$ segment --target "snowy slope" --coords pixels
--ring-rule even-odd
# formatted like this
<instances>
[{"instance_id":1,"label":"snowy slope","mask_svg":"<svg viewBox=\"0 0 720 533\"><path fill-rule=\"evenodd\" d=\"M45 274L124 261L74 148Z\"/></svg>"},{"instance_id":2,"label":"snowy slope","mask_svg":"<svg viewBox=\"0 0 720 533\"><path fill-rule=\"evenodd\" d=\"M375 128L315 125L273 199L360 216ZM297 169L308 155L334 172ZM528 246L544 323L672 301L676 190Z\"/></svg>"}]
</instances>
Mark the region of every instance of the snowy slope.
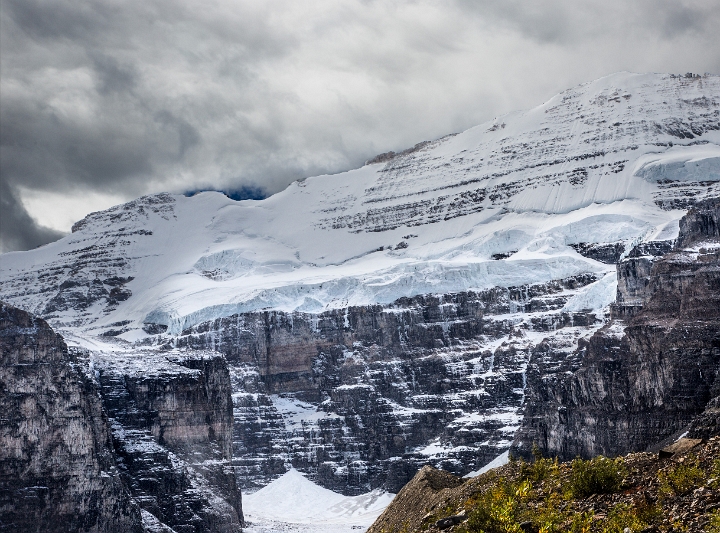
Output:
<instances>
[{"instance_id":1,"label":"snowy slope","mask_svg":"<svg viewBox=\"0 0 720 533\"><path fill-rule=\"evenodd\" d=\"M331 531L335 532L367 529L388 505L394 496L377 490L360 496L347 497L319 486L308 479L295 469L291 469L279 478L257 492L243 497L243 507L246 518L250 524L246 531L259 533L266 531Z\"/></svg>"},{"instance_id":2,"label":"snowy slope","mask_svg":"<svg viewBox=\"0 0 720 533\"><path fill-rule=\"evenodd\" d=\"M351 305L391 302L402 296L542 282L588 272L610 272L615 268L581 256L569 244L673 239L685 207L693 200L720 195L720 77L682 78L663 75L619 73L568 90L530 111L512 113L453 136L422 144L401 154L385 154L358 170L300 180L267 200L235 202L216 192L192 196L153 195L84 218L69 237L35 250L0 255L0 299L51 319L53 325L88 336L122 327L122 338L135 341L147 335L141 328L147 322L167 326L172 334L205 320L258 309L317 311ZM572 307L605 306L614 296L611 281L582 293L585 300L567 304ZM493 254L510 256L494 261Z\"/></svg>"}]
</instances>

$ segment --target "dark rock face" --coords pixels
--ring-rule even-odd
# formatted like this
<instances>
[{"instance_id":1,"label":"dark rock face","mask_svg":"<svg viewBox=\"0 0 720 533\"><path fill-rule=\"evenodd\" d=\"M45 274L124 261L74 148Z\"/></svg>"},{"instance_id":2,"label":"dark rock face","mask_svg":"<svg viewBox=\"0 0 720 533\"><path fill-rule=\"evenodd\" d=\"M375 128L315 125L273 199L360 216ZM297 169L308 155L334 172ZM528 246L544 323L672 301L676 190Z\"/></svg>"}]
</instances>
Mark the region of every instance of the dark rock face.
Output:
<instances>
[{"instance_id":1,"label":"dark rock face","mask_svg":"<svg viewBox=\"0 0 720 533\"><path fill-rule=\"evenodd\" d=\"M585 274L543 284L491 289L478 293L473 292L404 298L386 306L365 306L331 310L317 315L299 312L289 313L274 311L236 315L200 324L183 332L176 342L177 347L215 350L226 355L228 362L255 365L271 393L293 392L297 390L322 389L323 373L312 367L322 354L334 364L349 347L374 347L370 356L373 360L406 359L440 348L457 345L482 335L495 337L513 330L512 323L483 317L513 313L532 313L542 311L558 311L569 299L567 291L585 286L597 280L593 274ZM558 313L534 324L536 329L552 330L579 321L587 320L586 314Z\"/></svg>"},{"instance_id":2,"label":"dark rock face","mask_svg":"<svg viewBox=\"0 0 720 533\"><path fill-rule=\"evenodd\" d=\"M673 240L664 240L660 241L649 241L640 243L633 248L628 255L629 258L648 256L655 257L660 257L671 251L675 243Z\"/></svg>"},{"instance_id":3,"label":"dark rock face","mask_svg":"<svg viewBox=\"0 0 720 533\"><path fill-rule=\"evenodd\" d=\"M240 494L231 462L233 417L229 374L224 358L218 353L168 354L155 353L108 357L96 356L91 360L92 368L100 384L103 402L111 423L113 440L120 470L133 496L142 508L178 533L233 532L238 530L243 520Z\"/></svg>"},{"instance_id":4,"label":"dark rock face","mask_svg":"<svg viewBox=\"0 0 720 533\"><path fill-rule=\"evenodd\" d=\"M626 319L631 318L642 309L643 305L650 297L652 293L650 287L652 266L655 261L672 250L673 241L651 241L635 246L624 260L620 261L617 267L618 277L618 285L616 301L611 307L611 313L614 318Z\"/></svg>"},{"instance_id":5,"label":"dark rock face","mask_svg":"<svg viewBox=\"0 0 720 533\"><path fill-rule=\"evenodd\" d=\"M231 464L233 415L229 372L223 357L218 353L169 354L93 355L76 349L69 351L62 339L42 320L5 304L0 304L0 445L0 531L116 532L169 531L168 525L177 533L235 532L242 526L243 516L235 472Z\"/></svg>"},{"instance_id":6,"label":"dark rock face","mask_svg":"<svg viewBox=\"0 0 720 533\"><path fill-rule=\"evenodd\" d=\"M678 241L678 247L685 248L691 246L697 242L708 241L717 241L720 237L720 209L718 206L718 200L710 200L698 204L697 208L691 210L680 222L680 235Z\"/></svg>"},{"instance_id":7,"label":"dark rock face","mask_svg":"<svg viewBox=\"0 0 720 533\"><path fill-rule=\"evenodd\" d=\"M583 242L574 244L569 245L581 255L607 264L617 264L625 250L625 243L587 243Z\"/></svg>"},{"instance_id":8,"label":"dark rock face","mask_svg":"<svg viewBox=\"0 0 720 533\"><path fill-rule=\"evenodd\" d=\"M518 412L524 400L523 373L538 334L556 335L559 330L569 330L560 353L577 347L577 335L596 327L597 319L591 314L560 311L575 290L597 280L590 274L538 285L493 289L481 292L405 298L387 306L352 307L318 314L270 312L241 314L205 323L185 331L176 341L178 346L221 351L230 360L233 383L235 414L235 463L242 487L253 488L286 471L290 463L327 488L348 494L362 493L379 486L397 492L422 465L429 463L460 475L479 468L507 449L519 424Z\"/></svg>"},{"instance_id":9,"label":"dark rock face","mask_svg":"<svg viewBox=\"0 0 720 533\"><path fill-rule=\"evenodd\" d=\"M109 430L95 385L78 368L78 362L68 351L63 339L50 328L45 321L0 302L0 471L0 531L17 532L143 532L140 509L130 496L116 467Z\"/></svg>"},{"instance_id":10,"label":"dark rock face","mask_svg":"<svg viewBox=\"0 0 720 533\"><path fill-rule=\"evenodd\" d=\"M514 444L514 454L527 455L534 441L547 453L565 458L602 454L610 456L644 449L686 427L707 408L703 421L696 421L697 433L706 435L714 425L713 410L708 401L719 394L720 380L720 240L716 229L720 211L720 199L699 204L682 219L678 244L673 251L654 261L644 258L631 258L618 267L618 302L613 313L616 319L600 330L588 342L582 341L573 363L551 378L540 354L534 353L529 365L525 419ZM635 307L632 312L623 312L623 307Z\"/></svg>"},{"instance_id":11,"label":"dark rock face","mask_svg":"<svg viewBox=\"0 0 720 533\"><path fill-rule=\"evenodd\" d=\"M720 435L720 378L717 378L712 392L718 394L705 406L705 411L694 419L690 426L688 433L688 438L701 439L706 440L716 435Z\"/></svg>"}]
</instances>

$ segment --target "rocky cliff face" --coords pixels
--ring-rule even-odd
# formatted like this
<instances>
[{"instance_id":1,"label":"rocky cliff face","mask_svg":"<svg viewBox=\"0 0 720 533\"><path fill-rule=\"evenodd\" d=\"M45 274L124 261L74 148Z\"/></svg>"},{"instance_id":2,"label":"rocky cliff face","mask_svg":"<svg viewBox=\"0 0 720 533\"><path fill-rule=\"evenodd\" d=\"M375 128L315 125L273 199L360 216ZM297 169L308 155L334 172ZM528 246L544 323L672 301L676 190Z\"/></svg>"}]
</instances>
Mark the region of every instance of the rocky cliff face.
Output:
<instances>
[{"instance_id":1,"label":"rocky cliff face","mask_svg":"<svg viewBox=\"0 0 720 533\"><path fill-rule=\"evenodd\" d=\"M173 530L177 533L238 532L243 520L240 494L231 462L233 421L230 379L225 359L218 353L136 353L105 356L67 347L62 339L43 320L5 304L0 304L0 413L0 531L86 532L161 532Z\"/></svg>"},{"instance_id":2,"label":"rocky cliff face","mask_svg":"<svg viewBox=\"0 0 720 533\"><path fill-rule=\"evenodd\" d=\"M115 461L109 429L95 385L79 370L76 358L69 354L63 339L50 328L45 321L0 302L0 531L17 532L143 532L140 510L123 483Z\"/></svg>"},{"instance_id":3,"label":"rocky cliff face","mask_svg":"<svg viewBox=\"0 0 720 533\"><path fill-rule=\"evenodd\" d=\"M526 455L534 441L547 453L566 458L577 456L612 455L643 449L685 428L694 421L693 431L708 437L717 427L715 408L709 401L720 394L720 239L718 235L720 200L710 200L697 205L681 220L679 237L675 249L659 258L631 257L618 266L618 302L614 309L615 319L586 341L581 341L574 366L567 366L550 376L540 353L533 353L528 369L527 403L524 422L514 445L515 453Z\"/></svg>"},{"instance_id":4,"label":"rocky cliff face","mask_svg":"<svg viewBox=\"0 0 720 533\"><path fill-rule=\"evenodd\" d=\"M138 354L107 356L95 355L87 360L99 383L104 405L111 424L113 441L120 471L132 494L143 509L177 532L196 533L214 532L225 533L238 531L243 519L240 495L231 463L232 449L232 409L229 373L224 358L218 354L197 352L192 354Z\"/></svg>"},{"instance_id":5,"label":"rocky cliff face","mask_svg":"<svg viewBox=\"0 0 720 533\"><path fill-rule=\"evenodd\" d=\"M396 493L423 464L430 463L461 475L479 468L506 450L519 423L518 412L524 400L524 370L533 346L545 336L555 338L559 353L574 349L580 336L589 334L600 325L593 313L564 311L568 299L598 280L594 275L583 275L550 283L446 295L405 298L387 306L353 307L319 314L270 312L241 314L205 323L185 331L176 341L179 346L223 351L232 365L235 409L235 461L243 487L260 486L293 465L326 487L351 495L381 486Z\"/></svg>"}]
</instances>

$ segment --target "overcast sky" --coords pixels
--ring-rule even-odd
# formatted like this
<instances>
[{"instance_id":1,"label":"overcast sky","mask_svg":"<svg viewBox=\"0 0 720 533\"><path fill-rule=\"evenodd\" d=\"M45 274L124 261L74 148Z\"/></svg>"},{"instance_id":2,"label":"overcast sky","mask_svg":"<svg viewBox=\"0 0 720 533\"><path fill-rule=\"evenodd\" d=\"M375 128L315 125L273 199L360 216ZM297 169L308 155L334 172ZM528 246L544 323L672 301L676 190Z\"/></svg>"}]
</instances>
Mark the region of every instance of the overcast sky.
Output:
<instances>
[{"instance_id":1,"label":"overcast sky","mask_svg":"<svg viewBox=\"0 0 720 533\"><path fill-rule=\"evenodd\" d=\"M0 0L0 251L25 250L55 239L86 214L149 193L218 189L252 197L273 194L297 178L352 169L378 153L398 149L465 129L506 112L536 106L565 88L621 70L684 73L720 73L720 1L716 0L444 0L306 0L103 0Z\"/></svg>"}]
</instances>

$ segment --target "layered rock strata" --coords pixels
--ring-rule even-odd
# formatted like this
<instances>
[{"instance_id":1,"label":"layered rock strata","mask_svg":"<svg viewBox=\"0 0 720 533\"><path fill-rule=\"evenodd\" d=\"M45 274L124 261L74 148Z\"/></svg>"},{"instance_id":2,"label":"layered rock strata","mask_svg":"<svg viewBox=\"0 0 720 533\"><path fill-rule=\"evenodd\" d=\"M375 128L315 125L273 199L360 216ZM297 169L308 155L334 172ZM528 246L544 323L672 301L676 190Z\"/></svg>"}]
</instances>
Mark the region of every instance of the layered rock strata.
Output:
<instances>
[{"instance_id":1,"label":"layered rock strata","mask_svg":"<svg viewBox=\"0 0 720 533\"><path fill-rule=\"evenodd\" d=\"M243 520L240 494L231 462L233 417L229 372L223 356L216 353L97 355L76 348L68 350L63 340L43 320L5 304L0 304L0 497L0 531L116 532L171 531L178 533L228 533L240 530Z\"/></svg>"},{"instance_id":2,"label":"layered rock strata","mask_svg":"<svg viewBox=\"0 0 720 533\"><path fill-rule=\"evenodd\" d=\"M637 257L632 257L618 266L618 299L613 320L587 341L581 341L575 359L575 366L564 366L550 373L540 353L533 353L527 374L525 419L514 444L514 453L527 456L533 443L549 454L567 458L576 456L613 455L644 449L685 428L705 411L704 422L696 421L697 433L707 437L717 430L711 398L720 395L720 239L718 235L720 199L699 203L682 219L677 244L672 251L659 258L640 263ZM632 313L623 308L633 307Z\"/></svg>"},{"instance_id":3,"label":"layered rock strata","mask_svg":"<svg viewBox=\"0 0 720 533\"><path fill-rule=\"evenodd\" d=\"M120 471L132 494L142 508L178 533L227 533L238 531L243 521L241 498L232 464L232 410L230 380L227 366L221 354L196 352L191 354L172 353L168 354L94 355L87 361L100 385L103 402L111 424L113 441Z\"/></svg>"},{"instance_id":4,"label":"layered rock strata","mask_svg":"<svg viewBox=\"0 0 720 533\"><path fill-rule=\"evenodd\" d=\"M54 332L45 321L8 305L0 303L0 531L15 532L128 532L139 533L143 531L140 509L131 497L116 465L109 428L95 385L79 370L76 358L70 354L62 338Z\"/></svg>"},{"instance_id":5,"label":"layered rock strata","mask_svg":"<svg viewBox=\"0 0 720 533\"><path fill-rule=\"evenodd\" d=\"M348 494L358 494L380 486L395 493L427 462L460 475L479 468L507 449L519 424L518 412L524 400L524 370L533 347L546 336L556 339L558 357L564 358L575 349L579 337L588 335L601 324L593 313L564 311L563 307L574 294L598 279L589 274L543 284L489 290L481 292L405 298L387 306L352 307L320 314L269 312L243 314L208 322L187 330L176 341L177 346L223 351L232 367L235 413L235 461L241 486L252 489L285 472L290 465L309 474L312 479L326 487Z\"/></svg>"}]
</instances>

